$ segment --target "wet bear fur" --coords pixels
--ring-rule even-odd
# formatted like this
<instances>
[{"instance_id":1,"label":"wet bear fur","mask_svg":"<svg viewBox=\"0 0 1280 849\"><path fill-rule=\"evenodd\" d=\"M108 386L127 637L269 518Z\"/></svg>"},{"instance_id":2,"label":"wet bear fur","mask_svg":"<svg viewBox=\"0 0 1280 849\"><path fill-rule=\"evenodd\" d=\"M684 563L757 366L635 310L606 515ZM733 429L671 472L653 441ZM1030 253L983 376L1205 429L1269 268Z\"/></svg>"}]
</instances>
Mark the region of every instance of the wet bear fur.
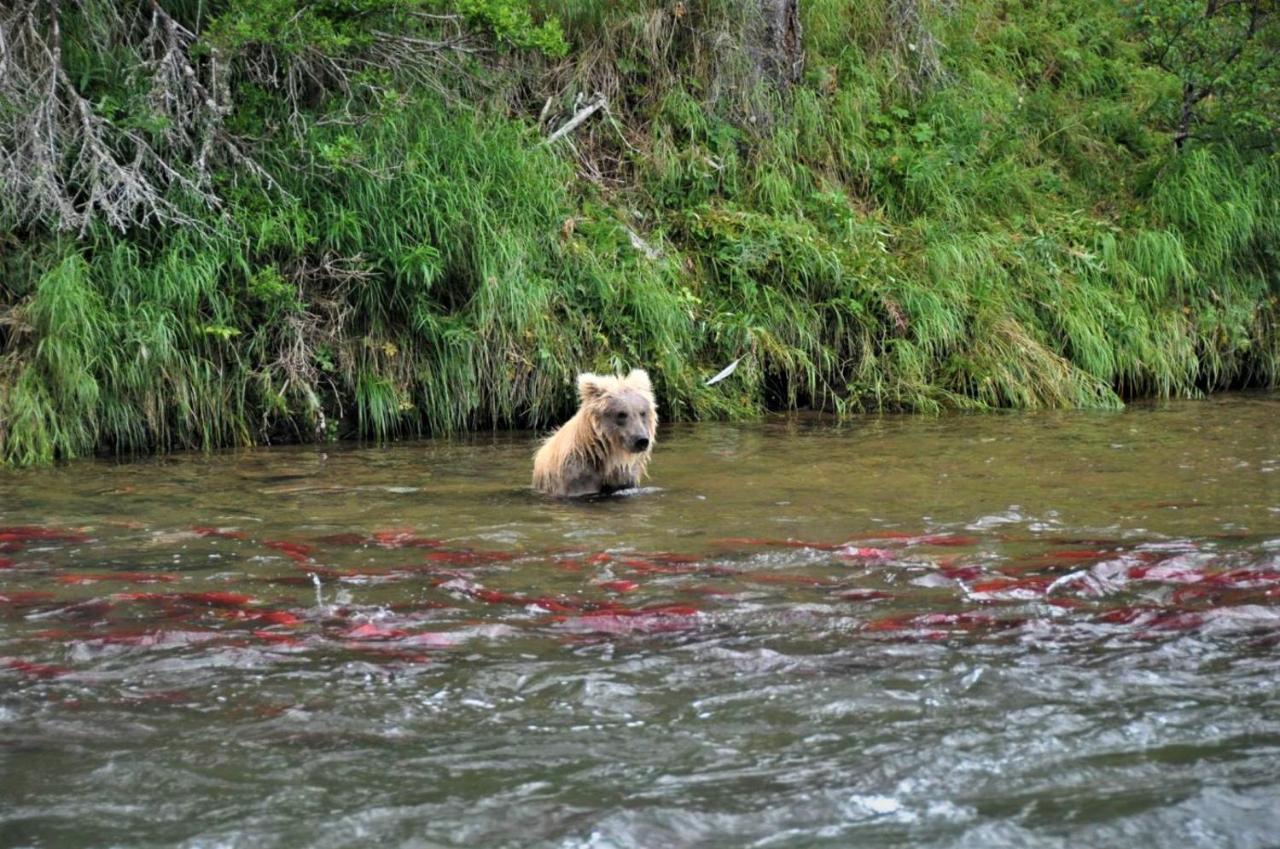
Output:
<instances>
[{"instance_id":1,"label":"wet bear fur","mask_svg":"<svg viewBox=\"0 0 1280 849\"><path fill-rule=\"evenodd\" d=\"M577 379L580 407L575 415L544 441L534 457L533 488L551 496L572 497L610 493L637 486L644 474L656 439L657 411L648 373L636 368L624 377L583 373Z\"/></svg>"}]
</instances>

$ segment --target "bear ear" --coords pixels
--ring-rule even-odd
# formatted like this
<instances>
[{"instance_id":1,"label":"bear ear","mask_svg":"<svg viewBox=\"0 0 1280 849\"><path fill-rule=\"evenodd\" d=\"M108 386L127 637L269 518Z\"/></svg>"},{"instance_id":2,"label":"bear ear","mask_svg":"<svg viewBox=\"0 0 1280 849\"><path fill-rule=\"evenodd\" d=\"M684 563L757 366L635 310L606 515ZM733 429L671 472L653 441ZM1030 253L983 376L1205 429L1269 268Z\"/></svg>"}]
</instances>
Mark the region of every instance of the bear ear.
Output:
<instances>
[{"instance_id":1,"label":"bear ear","mask_svg":"<svg viewBox=\"0 0 1280 849\"><path fill-rule=\"evenodd\" d=\"M645 370L641 369L633 369L626 376L625 381L628 385L636 389L646 392L651 391L651 384L649 376Z\"/></svg>"},{"instance_id":2,"label":"bear ear","mask_svg":"<svg viewBox=\"0 0 1280 849\"><path fill-rule=\"evenodd\" d=\"M599 398L605 394L605 390L601 382L600 376L593 373L583 373L578 375L577 382L579 398L584 405Z\"/></svg>"}]
</instances>

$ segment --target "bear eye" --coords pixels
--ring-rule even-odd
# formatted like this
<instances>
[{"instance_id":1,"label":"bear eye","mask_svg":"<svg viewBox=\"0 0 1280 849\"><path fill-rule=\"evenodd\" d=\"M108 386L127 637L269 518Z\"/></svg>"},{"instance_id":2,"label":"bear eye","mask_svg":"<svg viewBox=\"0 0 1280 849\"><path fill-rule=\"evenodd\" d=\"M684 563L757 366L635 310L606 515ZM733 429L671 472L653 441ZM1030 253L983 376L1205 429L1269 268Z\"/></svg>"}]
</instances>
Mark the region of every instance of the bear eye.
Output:
<instances>
[{"instance_id":1,"label":"bear eye","mask_svg":"<svg viewBox=\"0 0 1280 849\"><path fill-rule=\"evenodd\" d=\"M617 420L620 422L624 422L627 418L627 412L619 412L617 415Z\"/></svg>"}]
</instances>

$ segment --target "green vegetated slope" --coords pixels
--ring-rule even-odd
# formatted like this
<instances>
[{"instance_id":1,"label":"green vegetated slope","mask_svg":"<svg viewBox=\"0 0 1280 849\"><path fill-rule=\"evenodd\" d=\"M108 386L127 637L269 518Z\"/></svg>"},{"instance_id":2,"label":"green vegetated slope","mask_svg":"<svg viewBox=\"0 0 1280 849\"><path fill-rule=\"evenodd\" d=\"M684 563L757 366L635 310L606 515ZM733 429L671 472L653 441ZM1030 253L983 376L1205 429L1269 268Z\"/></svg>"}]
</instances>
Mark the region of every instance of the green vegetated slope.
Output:
<instances>
[{"instance_id":1,"label":"green vegetated slope","mask_svg":"<svg viewBox=\"0 0 1280 849\"><path fill-rule=\"evenodd\" d=\"M379 439L476 427L549 425L572 408L575 372L648 367L667 418L732 417L792 406L861 410L1120 405L1122 398L1275 384L1280 357L1280 169L1271 150L1211 141L1172 146L1182 83L1144 61L1128 20L1109 2L801 2L805 67L799 83L779 91L750 45L757 22L750 0L606 3L560 0L539 8L466 0L418 19L467 49L425 49L431 61L379 60L381 16L416 3L293 4L276 0L171 7L198 35L191 55L227 55L225 131L246 159L224 154L202 196L170 183L171 216L116 227L99 215L70 228L1 200L0 457L20 464L93 452L359 436ZM152 132L133 109L121 58L67 47L63 59L102 116ZM600 95L608 104L551 146L543 140ZM738 357L737 373L711 388L701 382Z\"/></svg>"}]
</instances>

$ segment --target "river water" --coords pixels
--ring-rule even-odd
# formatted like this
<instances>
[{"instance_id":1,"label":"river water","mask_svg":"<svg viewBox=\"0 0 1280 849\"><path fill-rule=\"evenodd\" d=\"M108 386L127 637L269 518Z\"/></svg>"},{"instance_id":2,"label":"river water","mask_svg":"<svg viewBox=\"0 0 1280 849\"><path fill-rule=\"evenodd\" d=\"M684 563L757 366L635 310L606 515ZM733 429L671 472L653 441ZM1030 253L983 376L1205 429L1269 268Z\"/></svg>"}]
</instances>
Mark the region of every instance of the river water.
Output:
<instances>
[{"instance_id":1,"label":"river water","mask_svg":"<svg viewBox=\"0 0 1280 849\"><path fill-rule=\"evenodd\" d=\"M502 434L374 447L293 447L115 462L91 460L0 474L0 847L807 847L956 846L1277 847L1280 836L1280 395L1244 395L1102 413L1070 412L855 419L841 425L806 417L664 428L644 491L594 502L552 502L527 492L533 435Z\"/></svg>"}]
</instances>

